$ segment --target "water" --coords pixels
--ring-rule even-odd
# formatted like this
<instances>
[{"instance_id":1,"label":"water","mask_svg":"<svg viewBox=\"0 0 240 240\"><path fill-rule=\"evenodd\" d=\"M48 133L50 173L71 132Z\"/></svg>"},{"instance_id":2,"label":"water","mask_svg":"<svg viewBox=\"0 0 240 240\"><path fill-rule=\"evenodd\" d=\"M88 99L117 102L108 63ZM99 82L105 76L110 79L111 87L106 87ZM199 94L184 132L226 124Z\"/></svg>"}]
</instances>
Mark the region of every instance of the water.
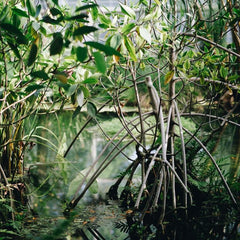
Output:
<instances>
[{"instance_id":1,"label":"water","mask_svg":"<svg viewBox=\"0 0 240 240\"><path fill-rule=\"evenodd\" d=\"M26 178L29 183L29 192L34 194L31 205L39 215L58 215L63 209L58 207L64 202L70 201L77 189L69 189L73 184L77 184L83 180L81 176L85 175L95 161L102 150L106 143L106 138L94 124L89 125L88 129L79 136L66 157L62 157L79 130L86 120L86 114L79 115L77 119L72 119L72 111L67 111L57 116L53 114L40 116L35 123L38 127L32 135L31 139L33 147L26 152L25 157ZM92 198L105 198L105 194L110 186L114 183L114 179L124 170L129 163L123 154L119 154L102 174L98 177L96 182L91 191L86 193L85 202ZM102 157L93 169L94 170L111 150L113 146L111 144ZM124 151L130 157L134 155L134 146L130 146ZM35 122L30 120L26 136L31 132L31 128L30 123ZM108 131L112 131L108 124ZM116 126L111 127L116 131Z\"/></svg>"},{"instance_id":2,"label":"water","mask_svg":"<svg viewBox=\"0 0 240 240\"><path fill-rule=\"evenodd\" d=\"M73 211L74 217L66 220L63 215L63 211L73 196L81 179L81 175L84 175L97 158L106 143L107 137L102 134L95 122L91 123L87 129L80 135L65 159L58 155L63 154L87 119L87 114L83 113L72 120L72 111L66 111L59 114L40 115L35 122L32 118L25 132L27 136L31 131L34 126L43 126L35 130L31 138L33 147L26 152L25 157L26 174L27 186L30 199L29 204L34 216L35 221L31 215L26 222L26 228L29 235L29 239L48 239L47 236L53 235L59 228L64 229L63 236L71 237L71 239L77 239L77 237L86 235L88 239L126 239L129 232L129 227L126 222L127 213L119 208L119 202L106 200L105 194L110 186L115 182L115 178L127 167L130 162L124 155L119 154L103 173L98 177L92 188L86 194ZM223 219L222 213L214 218L212 215L212 210L206 205L200 208L195 206L190 213L194 215L188 221L183 222L176 219L171 223L165 226L166 234L174 239L174 235L178 239L183 239L187 236L194 238L194 234L198 233L199 240L206 239L231 239L223 236L230 236L229 232L233 231L234 227L239 229L239 226L235 226L236 219L229 219L230 223L224 226L221 219ZM215 156L218 156L219 149L224 150L225 155L220 155L228 160L223 164L230 166L231 157L239 146L233 139L231 128L227 128L223 133L230 137L225 137L217 144ZM115 133L120 126L115 117L110 112L107 116L104 112L104 117L99 115L99 121L106 132L110 135ZM135 147L130 145L124 152L132 159L135 159ZM111 150L111 145L102 157L104 158ZM223 211L231 216L229 208ZM216 197L216 206L221 199ZM63 239L58 234L54 239ZM151 230L154 236L156 228ZM222 208L225 209L225 203L222 203ZM235 137L239 137L236 131ZM150 233L148 239L152 239Z\"/></svg>"}]
</instances>

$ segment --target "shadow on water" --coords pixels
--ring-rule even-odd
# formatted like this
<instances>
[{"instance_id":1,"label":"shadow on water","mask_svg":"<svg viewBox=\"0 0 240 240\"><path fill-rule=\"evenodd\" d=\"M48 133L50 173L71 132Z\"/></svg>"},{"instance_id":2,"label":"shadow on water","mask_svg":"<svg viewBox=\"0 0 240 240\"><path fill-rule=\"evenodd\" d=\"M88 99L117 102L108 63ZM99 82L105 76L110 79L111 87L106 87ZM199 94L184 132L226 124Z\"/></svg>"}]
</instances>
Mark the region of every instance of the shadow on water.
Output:
<instances>
[{"instance_id":1,"label":"shadow on water","mask_svg":"<svg viewBox=\"0 0 240 240\"><path fill-rule=\"evenodd\" d=\"M29 207L33 214L25 219L24 228L24 239L98 239L105 240L117 239L121 240L126 239L189 239L204 240L208 239L221 240L236 240L240 238L239 216L229 204L229 200L216 195L214 200L209 200L207 194L196 190L194 194L197 203L188 210L188 217L181 213L182 209L178 209L178 215L169 208L164 224L159 227L155 224L153 219L144 218L144 222L138 222L137 215L133 215L132 211L121 208L121 202L106 199L105 193L114 182L114 178L118 176L122 169L126 169L128 162L123 155L119 155L100 176L87 193L77 208L73 210L66 219L63 215L63 211L77 190L78 185L84 175L103 148L107 138L97 131L94 124L81 134L66 158L61 157L70 143L86 120L84 113L73 120L71 112L65 111L57 116L53 114L41 117L35 122L29 122L29 129L34 125L42 127L37 127L31 137L33 146L26 155L26 177L29 199ZM225 156L220 156L229 160L239 147L239 143L234 142L231 137L225 137L223 142L219 142L214 151L216 155L223 146L229 146L231 140L233 152L229 148L225 150ZM100 121L106 121L107 130L112 133L117 130L116 123L110 122L115 118L111 114ZM128 156L134 155L135 147L130 145L125 151ZM239 164L235 168L228 162L223 162L230 169L236 169L231 173L236 175ZM232 136L232 130L226 129L224 134ZM234 135L239 142L239 131Z\"/></svg>"}]
</instances>

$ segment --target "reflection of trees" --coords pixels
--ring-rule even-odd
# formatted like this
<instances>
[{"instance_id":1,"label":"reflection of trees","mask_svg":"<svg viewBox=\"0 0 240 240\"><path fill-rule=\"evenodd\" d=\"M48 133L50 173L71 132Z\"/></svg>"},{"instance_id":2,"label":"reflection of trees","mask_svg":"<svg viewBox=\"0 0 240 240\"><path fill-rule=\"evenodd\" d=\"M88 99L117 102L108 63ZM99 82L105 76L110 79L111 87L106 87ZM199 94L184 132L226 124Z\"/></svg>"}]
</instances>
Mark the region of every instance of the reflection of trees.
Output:
<instances>
[{"instance_id":1,"label":"reflection of trees","mask_svg":"<svg viewBox=\"0 0 240 240\"><path fill-rule=\"evenodd\" d=\"M89 130L83 132L83 134L79 137L63 163L67 176L66 182L63 177L60 159L57 156L57 147L61 139L56 140L56 136L62 136L65 132L68 145L75 135L77 130L80 129L85 118L84 113L79 115L78 119L72 120L72 112L68 111L64 111L60 114L58 114L57 119L55 114L50 114L46 116L42 115L38 118L37 126L41 126L32 135L32 139L35 139L34 136L38 136L36 139L36 145L30 150L26 156L26 161L29 167L28 174L30 191L36 196L31 199L45 210L44 214L50 214L46 208L49 204L54 206L62 203L68 190L69 183L81 172L88 168L95 161L105 145L105 136L102 136L101 133L96 126L92 126ZM100 185L101 197L106 194L109 184L113 182L106 179L116 177L124 166L126 166L125 159L120 155L117 159L113 161L111 165L99 178L103 178L99 183ZM133 153L134 149L126 149L125 153L129 155ZM111 148L108 148L104 154L105 156L111 153ZM51 144L57 145L55 150ZM52 203L55 198L56 204ZM44 199L44 201L39 201L40 199ZM35 210L39 211L40 207ZM57 122L57 124L52 124Z\"/></svg>"}]
</instances>

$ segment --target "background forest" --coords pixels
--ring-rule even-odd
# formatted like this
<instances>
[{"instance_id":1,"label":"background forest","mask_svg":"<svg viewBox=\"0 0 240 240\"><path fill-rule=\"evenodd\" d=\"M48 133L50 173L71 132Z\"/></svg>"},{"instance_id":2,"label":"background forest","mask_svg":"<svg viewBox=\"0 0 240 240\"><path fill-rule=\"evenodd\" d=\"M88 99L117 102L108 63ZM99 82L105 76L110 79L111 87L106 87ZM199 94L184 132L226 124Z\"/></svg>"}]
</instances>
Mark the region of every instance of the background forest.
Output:
<instances>
[{"instance_id":1,"label":"background forest","mask_svg":"<svg viewBox=\"0 0 240 240\"><path fill-rule=\"evenodd\" d=\"M199 239L239 239L239 194L240 128L239 115L240 27L240 6L237 0L162 0L118 1L114 7L108 8L99 1L82 0L70 5L56 0L3 0L0 4L0 196L0 239L67 239L112 239L111 231L100 233L101 226L107 223L97 218L110 212L101 205L102 201L115 208L114 227L126 235L113 239L182 239L199 236ZM88 207L92 204L102 206L99 211Z\"/></svg>"}]
</instances>

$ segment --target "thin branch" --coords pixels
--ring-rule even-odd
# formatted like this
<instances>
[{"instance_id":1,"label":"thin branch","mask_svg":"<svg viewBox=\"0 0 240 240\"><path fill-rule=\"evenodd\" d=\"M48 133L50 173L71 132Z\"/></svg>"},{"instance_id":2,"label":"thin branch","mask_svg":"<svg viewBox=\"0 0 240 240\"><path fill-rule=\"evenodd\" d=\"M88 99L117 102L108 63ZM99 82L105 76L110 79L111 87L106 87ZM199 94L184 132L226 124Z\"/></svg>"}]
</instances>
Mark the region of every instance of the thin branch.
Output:
<instances>
[{"instance_id":1,"label":"thin branch","mask_svg":"<svg viewBox=\"0 0 240 240\"><path fill-rule=\"evenodd\" d=\"M5 186L7 187L9 194L10 201L11 211L12 220L14 221L15 218L14 213L14 205L13 200L12 191L10 187L10 185L3 169L1 163L0 165L0 171L3 178L5 182Z\"/></svg>"},{"instance_id":2,"label":"thin branch","mask_svg":"<svg viewBox=\"0 0 240 240\"><path fill-rule=\"evenodd\" d=\"M101 157L107 149L109 145L111 145L115 138L119 136L119 134L125 129L124 127L118 131L113 137L105 146L104 148L98 156L98 158L94 161L89 170L84 177L79 185L77 190L67 209L64 211L67 211L74 208L80 200L91 185L96 179L106 168L114 159L117 155L123 151L127 146L134 142L134 139L128 141L128 143L121 148L109 159L111 155L116 149L121 142L128 136L128 132L116 143L114 148L109 152L102 162L98 168L93 174L87 183L79 196L77 195L80 190L82 187L88 176L92 170L99 161ZM148 113L145 113L146 118L150 116L152 116ZM136 121L139 117L137 117L132 120L132 122ZM136 126L132 127L135 128L135 127Z\"/></svg>"},{"instance_id":3,"label":"thin branch","mask_svg":"<svg viewBox=\"0 0 240 240\"><path fill-rule=\"evenodd\" d=\"M183 34L179 34L182 35L192 37L203 41L208 43L218 48L224 50L222 51L228 52L228 53L237 57L240 58L240 54L237 53L217 43L206 38L196 34L192 33L181 33Z\"/></svg>"},{"instance_id":4,"label":"thin branch","mask_svg":"<svg viewBox=\"0 0 240 240\"><path fill-rule=\"evenodd\" d=\"M137 71L133 71L133 70L131 67L130 69L132 76L134 88L136 97L138 112L139 112L140 122L141 132L140 143L142 143L144 147L146 146L146 142L144 132L144 126L142 118L142 111L140 103L140 99L137 85L136 79L136 75L135 72Z\"/></svg>"},{"instance_id":5,"label":"thin branch","mask_svg":"<svg viewBox=\"0 0 240 240\"><path fill-rule=\"evenodd\" d=\"M198 81L202 81L202 80L206 82L217 84L225 86L235 90L240 90L240 85L236 85L236 84L234 85L230 83L217 80L206 78L194 77L190 77L192 78L187 78L188 81L194 82ZM180 81L182 81L183 78L179 77L174 77L173 80L177 82Z\"/></svg>"},{"instance_id":6,"label":"thin branch","mask_svg":"<svg viewBox=\"0 0 240 240\"><path fill-rule=\"evenodd\" d=\"M116 145L111 139L101 126L101 125L96 118L95 120L97 124L97 125L106 139L108 139L108 141L110 141L113 145L115 147L119 150L119 147L117 146ZM126 159L131 161L132 159L127 156L123 151L122 154Z\"/></svg>"},{"instance_id":7,"label":"thin branch","mask_svg":"<svg viewBox=\"0 0 240 240\"><path fill-rule=\"evenodd\" d=\"M225 121L227 123L234 125L238 127L240 127L240 123L235 122L225 118L226 117L221 117L214 115L202 113L196 113L192 112L190 113L181 113L181 116L190 117L194 116L207 117L212 118L218 120Z\"/></svg>"},{"instance_id":8,"label":"thin branch","mask_svg":"<svg viewBox=\"0 0 240 240\"><path fill-rule=\"evenodd\" d=\"M221 170L217 164L216 161L211 154L207 149L205 145L195 136L187 129L183 127L182 127L184 131L195 139L202 148L207 154L210 158L223 182L224 186L233 202L237 208L238 210L239 208L238 204L237 202L233 195L231 190L228 185L221 171Z\"/></svg>"},{"instance_id":9,"label":"thin branch","mask_svg":"<svg viewBox=\"0 0 240 240\"><path fill-rule=\"evenodd\" d=\"M129 128L128 125L130 124L128 124L124 115L121 108L119 99L119 95L117 93L116 102L117 100L118 112L116 108L116 111L118 115L118 117L122 125L128 133L131 138L133 138L138 145L141 146L146 152L146 150L145 146L141 143L141 138L140 141L134 136L132 132ZM140 135L140 139L141 137L143 135ZM141 131L143 130L142 128Z\"/></svg>"},{"instance_id":10,"label":"thin branch","mask_svg":"<svg viewBox=\"0 0 240 240\"><path fill-rule=\"evenodd\" d=\"M154 155L151 160L145 175L145 177L142 181L141 187L138 193L138 195L137 199L135 203L135 208L139 208L139 206L143 192L146 187L146 183L151 170L154 165L155 161L155 159L157 156L162 147L162 145L160 145L156 151Z\"/></svg>"},{"instance_id":11,"label":"thin branch","mask_svg":"<svg viewBox=\"0 0 240 240\"><path fill-rule=\"evenodd\" d=\"M187 188L187 170L186 157L185 146L183 133L183 129L181 121L180 115L176 101L174 99L173 103L174 102L176 114L177 116L179 129L181 142L182 154L183 167L184 177L184 183ZM187 194L185 191L185 207L187 207Z\"/></svg>"},{"instance_id":12,"label":"thin branch","mask_svg":"<svg viewBox=\"0 0 240 240\"><path fill-rule=\"evenodd\" d=\"M167 180L165 167L164 166L162 172L163 170L163 203L160 216L158 222L160 224L162 224L162 222L165 216L166 208L167 192Z\"/></svg>"},{"instance_id":13,"label":"thin branch","mask_svg":"<svg viewBox=\"0 0 240 240\"><path fill-rule=\"evenodd\" d=\"M160 177L159 177L157 189L155 198L154 198L152 206L155 207L157 207L159 198L160 196L162 186L163 180L163 171L160 172Z\"/></svg>"},{"instance_id":14,"label":"thin branch","mask_svg":"<svg viewBox=\"0 0 240 240\"><path fill-rule=\"evenodd\" d=\"M73 145L75 143L79 136L86 127L93 119L93 118L89 116L84 125L79 131L74 138L68 147L68 148L65 153L64 156L65 157L66 157ZM107 104L108 104L113 100L111 99L110 99L103 104L102 105L97 111L98 114ZM122 93L128 90L126 89L128 88L121 90L120 93ZM143 81L139 82L136 84L141 84L145 82ZM130 86L130 87L134 87L132 86L134 85ZM1 123L0 126L1 128Z\"/></svg>"}]
</instances>

